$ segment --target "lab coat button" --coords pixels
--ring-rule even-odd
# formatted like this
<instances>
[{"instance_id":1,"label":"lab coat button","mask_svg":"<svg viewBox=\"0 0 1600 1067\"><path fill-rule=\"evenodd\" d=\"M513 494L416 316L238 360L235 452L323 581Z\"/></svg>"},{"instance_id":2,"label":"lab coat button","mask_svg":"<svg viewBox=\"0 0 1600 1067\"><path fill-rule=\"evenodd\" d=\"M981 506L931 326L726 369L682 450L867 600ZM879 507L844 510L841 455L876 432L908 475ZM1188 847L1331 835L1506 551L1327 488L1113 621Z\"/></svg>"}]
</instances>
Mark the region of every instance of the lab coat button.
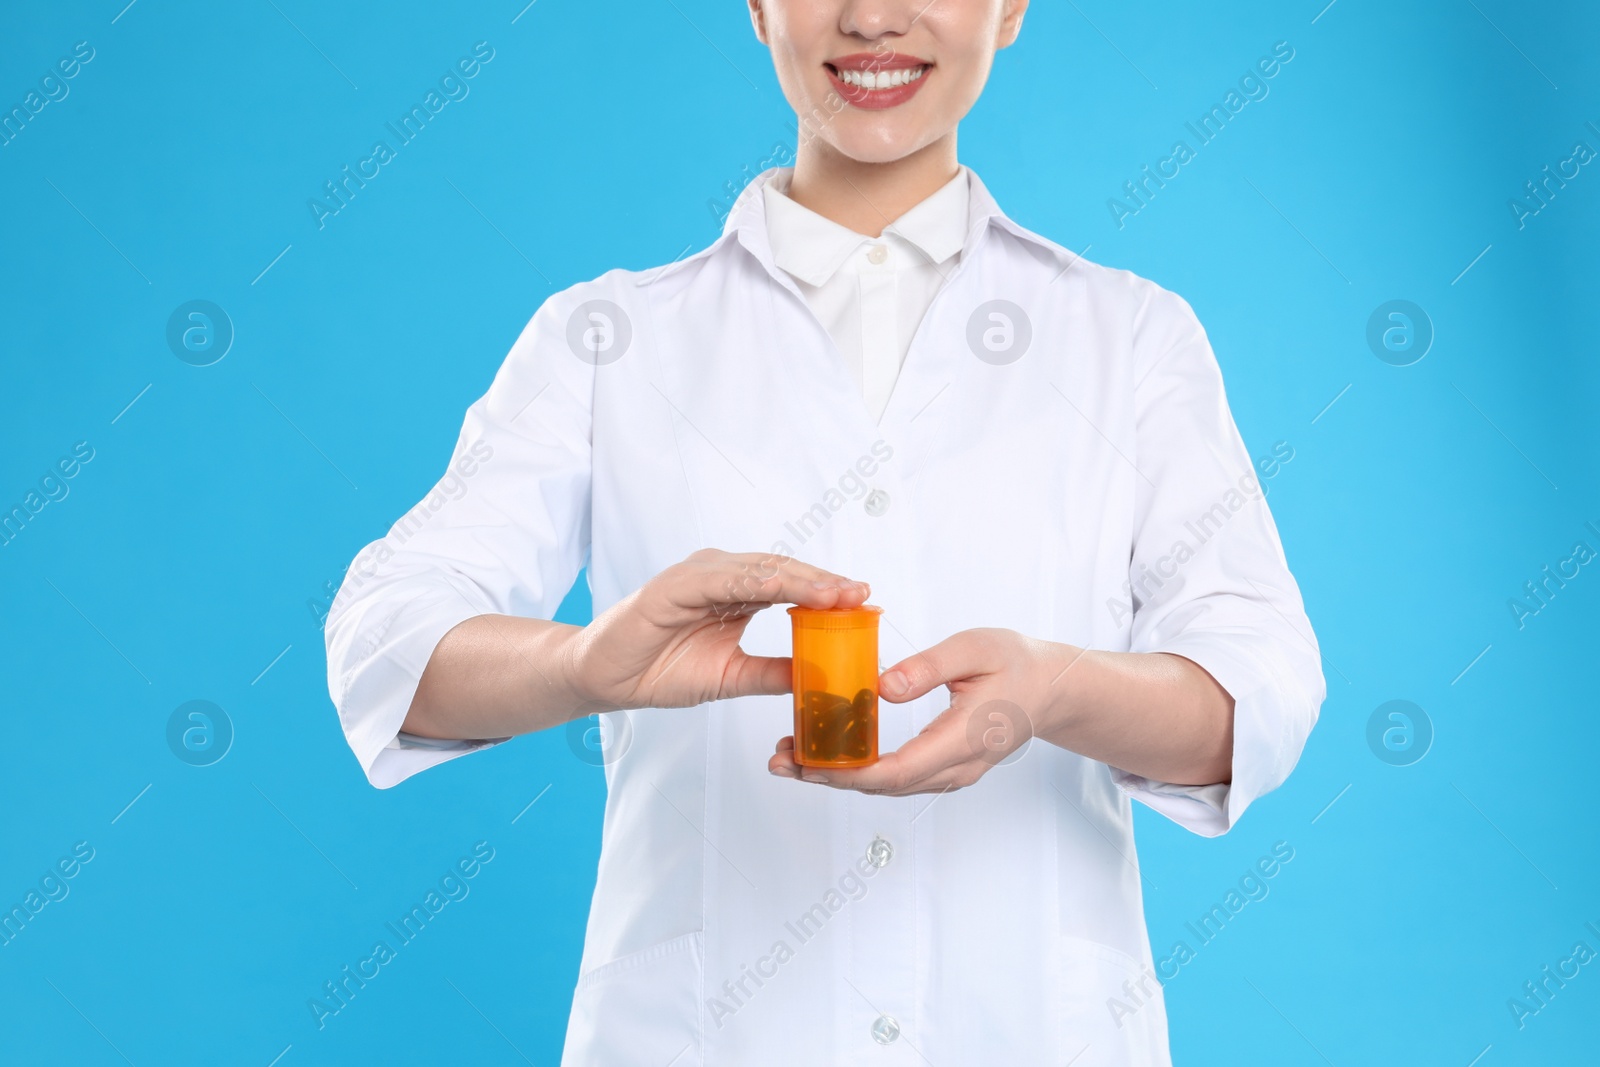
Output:
<instances>
[{"instance_id":1,"label":"lab coat button","mask_svg":"<svg viewBox=\"0 0 1600 1067\"><path fill-rule=\"evenodd\" d=\"M877 517L882 516L888 509L890 500L889 494L880 489L874 489L865 497L864 508L868 516Z\"/></svg>"},{"instance_id":2,"label":"lab coat button","mask_svg":"<svg viewBox=\"0 0 1600 1067\"><path fill-rule=\"evenodd\" d=\"M881 1015L873 1022L871 1030L873 1038L880 1044L885 1045L891 1044L898 1038L900 1031L899 1023L892 1017L887 1015Z\"/></svg>"},{"instance_id":3,"label":"lab coat button","mask_svg":"<svg viewBox=\"0 0 1600 1067\"><path fill-rule=\"evenodd\" d=\"M870 863L875 867L881 869L889 863L893 853L893 848L890 842L880 836L876 836L867 848L866 855Z\"/></svg>"},{"instance_id":4,"label":"lab coat button","mask_svg":"<svg viewBox=\"0 0 1600 1067\"><path fill-rule=\"evenodd\" d=\"M884 263L888 256L888 249L882 244L872 245L868 252L867 257L869 262L875 265L880 265Z\"/></svg>"}]
</instances>

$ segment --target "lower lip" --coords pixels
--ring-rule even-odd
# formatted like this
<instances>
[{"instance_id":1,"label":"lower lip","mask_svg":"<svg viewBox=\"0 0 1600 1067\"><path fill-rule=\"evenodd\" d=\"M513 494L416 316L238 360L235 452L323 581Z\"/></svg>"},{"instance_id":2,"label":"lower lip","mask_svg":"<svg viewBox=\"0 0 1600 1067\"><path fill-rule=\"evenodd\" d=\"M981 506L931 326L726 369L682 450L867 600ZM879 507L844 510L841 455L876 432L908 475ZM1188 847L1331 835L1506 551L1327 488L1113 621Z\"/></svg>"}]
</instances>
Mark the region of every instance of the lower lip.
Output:
<instances>
[{"instance_id":1,"label":"lower lip","mask_svg":"<svg viewBox=\"0 0 1600 1067\"><path fill-rule=\"evenodd\" d=\"M913 81L887 89L868 89L846 83L830 68L825 68L835 89L846 102L855 107L867 110L880 110L895 107L911 99L921 88L932 72L932 67L927 67L921 77Z\"/></svg>"}]
</instances>

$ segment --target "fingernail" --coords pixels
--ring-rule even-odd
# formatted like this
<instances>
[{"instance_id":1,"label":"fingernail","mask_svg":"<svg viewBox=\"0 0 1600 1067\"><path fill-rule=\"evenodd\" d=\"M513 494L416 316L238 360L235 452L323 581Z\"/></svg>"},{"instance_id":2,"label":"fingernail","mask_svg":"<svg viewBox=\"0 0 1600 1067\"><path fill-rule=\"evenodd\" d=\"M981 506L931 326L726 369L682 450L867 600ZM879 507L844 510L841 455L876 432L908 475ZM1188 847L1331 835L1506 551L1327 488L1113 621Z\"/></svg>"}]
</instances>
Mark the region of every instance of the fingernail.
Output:
<instances>
[{"instance_id":1,"label":"fingernail","mask_svg":"<svg viewBox=\"0 0 1600 1067\"><path fill-rule=\"evenodd\" d=\"M803 780L817 784L827 784L829 780L826 776L814 774L803 775Z\"/></svg>"},{"instance_id":2,"label":"fingernail","mask_svg":"<svg viewBox=\"0 0 1600 1067\"><path fill-rule=\"evenodd\" d=\"M795 777L794 772L784 767L770 768L770 773L776 776L791 779Z\"/></svg>"},{"instance_id":3,"label":"fingernail","mask_svg":"<svg viewBox=\"0 0 1600 1067\"><path fill-rule=\"evenodd\" d=\"M907 691L908 685L904 676L896 672L889 672L880 679L880 689L892 696L897 696Z\"/></svg>"}]
</instances>

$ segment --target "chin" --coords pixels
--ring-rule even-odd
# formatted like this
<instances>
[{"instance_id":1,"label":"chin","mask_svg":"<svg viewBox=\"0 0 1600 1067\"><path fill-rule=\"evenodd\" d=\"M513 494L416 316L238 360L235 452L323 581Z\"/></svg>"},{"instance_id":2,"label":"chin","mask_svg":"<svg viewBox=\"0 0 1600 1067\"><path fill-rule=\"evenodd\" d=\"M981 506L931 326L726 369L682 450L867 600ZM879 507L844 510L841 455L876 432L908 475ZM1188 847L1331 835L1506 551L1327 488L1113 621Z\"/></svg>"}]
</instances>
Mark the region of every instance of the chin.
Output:
<instances>
[{"instance_id":1,"label":"chin","mask_svg":"<svg viewBox=\"0 0 1600 1067\"><path fill-rule=\"evenodd\" d=\"M877 130L839 131L842 135L828 139L834 148L846 157L861 163L878 164L892 163L908 157L926 146L934 139L923 135L923 131L914 131L899 129L881 129Z\"/></svg>"}]
</instances>

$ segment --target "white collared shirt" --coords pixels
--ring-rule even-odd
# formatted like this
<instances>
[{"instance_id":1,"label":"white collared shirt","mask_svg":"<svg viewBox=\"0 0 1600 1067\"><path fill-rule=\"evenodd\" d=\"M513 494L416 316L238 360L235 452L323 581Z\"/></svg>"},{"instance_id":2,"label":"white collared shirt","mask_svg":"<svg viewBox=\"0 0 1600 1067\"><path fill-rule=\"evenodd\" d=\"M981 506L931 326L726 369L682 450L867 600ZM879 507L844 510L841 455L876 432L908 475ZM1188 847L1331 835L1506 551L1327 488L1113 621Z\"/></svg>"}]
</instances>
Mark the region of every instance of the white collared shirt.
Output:
<instances>
[{"instance_id":1,"label":"white collared shirt","mask_svg":"<svg viewBox=\"0 0 1600 1067\"><path fill-rule=\"evenodd\" d=\"M737 201L719 241L664 270L612 272L549 297L521 334L485 395L470 407L450 467L433 492L353 562L326 621L329 685L348 742L373 785L383 787L492 743L406 748L397 736L425 664L445 632L478 613L551 617L585 565L596 614L699 548L781 552L870 583L883 615L879 658L886 666L969 627L996 626L1081 648L1181 654L1205 668L1236 700L1232 784L1196 789L1153 782L1035 739L971 787L934 798L870 796L770 776L766 760L793 723L789 696L744 697L689 708L606 713L602 750L585 746L592 720L566 730L575 758L605 767L604 837L562 1063L569 1065L1064 1064L1086 1067L1169 1064L1160 978L1172 977L1175 945L1153 956L1146 933L1130 797L1206 837L1222 833L1292 770L1325 696L1318 649L1205 333L1183 299L1131 273L1095 265L1011 222L969 171L968 225L960 257L929 306L878 418L794 279L774 262L761 189L768 170ZM903 704L880 704L880 748L897 749L947 707L943 688ZM741 643L751 655L789 655L789 621L780 608L753 615ZM471 776L484 766L467 761L433 773Z\"/></svg>"},{"instance_id":2,"label":"white collared shirt","mask_svg":"<svg viewBox=\"0 0 1600 1067\"><path fill-rule=\"evenodd\" d=\"M860 234L806 208L787 196L793 170L785 167L763 186L768 235L774 263L792 276L811 309L848 362L873 418L880 418L912 338L940 286L957 264L966 233L969 192L965 166L954 178L884 228L878 239Z\"/></svg>"}]
</instances>

